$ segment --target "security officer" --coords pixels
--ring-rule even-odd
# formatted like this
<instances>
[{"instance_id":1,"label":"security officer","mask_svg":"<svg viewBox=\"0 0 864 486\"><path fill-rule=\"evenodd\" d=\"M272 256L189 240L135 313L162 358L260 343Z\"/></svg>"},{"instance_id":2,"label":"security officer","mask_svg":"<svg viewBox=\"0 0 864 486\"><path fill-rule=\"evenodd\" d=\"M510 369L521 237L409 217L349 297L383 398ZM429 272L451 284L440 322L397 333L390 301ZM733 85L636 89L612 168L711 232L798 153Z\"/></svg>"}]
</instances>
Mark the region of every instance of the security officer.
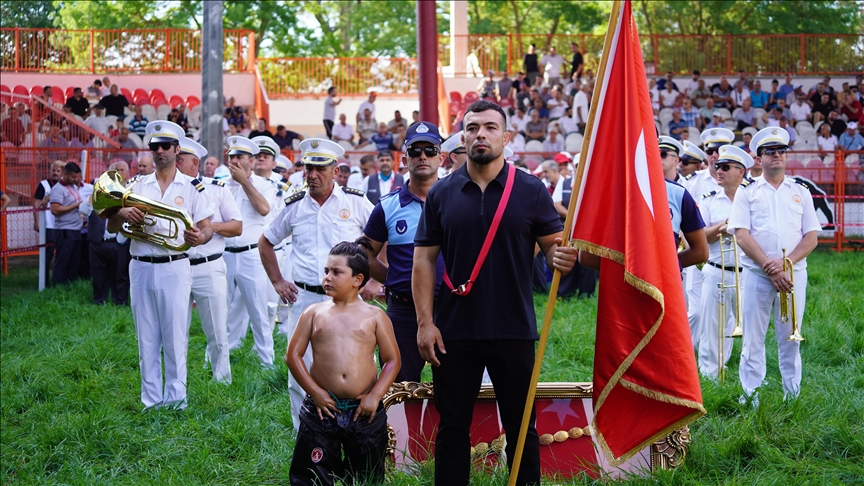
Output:
<instances>
[{"instance_id":1,"label":"security officer","mask_svg":"<svg viewBox=\"0 0 864 486\"><path fill-rule=\"evenodd\" d=\"M240 136L228 137L229 169L232 177L225 182L239 209L243 220L242 235L226 240L225 257L227 269L229 303L228 310L228 327L229 349L238 349L251 324L255 349L264 367L273 366L273 326L268 315L267 299L268 289L266 277L259 255L255 250L276 196L276 187L267 179L253 173L253 159L259 152L259 146L247 138Z\"/></svg>"},{"instance_id":2,"label":"security officer","mask_svg":"<svg viewBox=\"0 0 864 486\"><path fill-rule=\"evenodd\" d=\"M783 128L769 127L758 132L751 140L750 149L761 161L763 175L737 193L727 227L733 230L744 256L742 260L742 310L747 319L743 324L744 332L739 374L744 392L739 401L743 404L749 400L754 407L758 406L757 389L762 385L766 372L766 364L764 344L770 318L773 312L775 331L778 345L779 363L785 399L793 399L799 395L802 367L798 341L788 341L792 328L791 317L787 323L780 320L779 292L791 292L793 287L790 277L784 270L782 250L786 249L786 257L792 261L794 272L794 297L798 327L802 327L806 298L807 280L806 257L817 246L817 232L821 229L815 211L812 197L806 187L785 176L789 135Z\"/></svg>"},{"instance_id":3,"label":"security officer","mask_svg":"<svg viewBox=\"0 0 864 486\"><path fill-rule=\"evenodd\" d=\"M131 306L138 339L142 386L141 398L146 408L169 406L183 409L188 404L186 400L189 296L191 292L192 280L188 254L144 241L133 239L131 245L132 260L130 264ZM213 213L210 200L201 182L180 172L176 167L176 158L179 151L179 141L186 136L181 126L162 120L150 122L146 128L146 137L156 168L155 172L142 177L128 190L135 194L186 211L195 225L169 244L199 246L208 242L212 236L210 217ZM122 208L110 215L107 229L111 233L119 232L123 223L135 224L144 220L145 214L136 207ZM154 217L155 225L143 227L147 233L170 234L169 220ZM160 352L164 354L165 381L163 390Z\"/></svg>"},{"instance_id":4,"label":"security officer","mask_svg":"<svg viewBox=\"0 0 864 486\"><path fill-rule=\"evenodd\" d=\"M371 247L367 248L373 278L384 283L387 290L387 314L392 322L402 360L402 367L395 381L419 381L425 361L420 355L417 345L417 321L411 287L415 233L428 190L438 179L438 171L442 158L440 147L441 141L437 125L421 121L413 124L406 130L405 153L402 161L408 168L410 176L408 183L401 188L381 198L375 207L363 232ZM442 281L444 266L443 258L439 257L436 282L436 292ZM377 257L387 242L387 263L382 263ZM421 125L426 131L420 131Z\"/></svg>"},{"instance_id":5,"label":"security officer","mask_svg":"<svg viewBox=\"0 0 864 486\"><path fill-rule=\"evenodd\" d=\"M449 172L444 173L452 173L458 170L468 160L467 151L462 141L462 130L452 135L445 141L441 145L442 152L447 154L447 159L449 163Z\"/></svg>"},{"instance_id":6,"label":"security officer","mask_svg":"<svg viewBox=\"0 0 864 486\"><path fill-rule=\"evenodd\" d=\"M207 340L206 360L212 365L213 379L226 384L231 382L227 329L228 300L225 262L223 258L226 237L236 237L242 233L242 217L232 196L222 181L204 178L203 182L212 205L213 213L211 220L213 236L209 242L188 251L192 277L192 286L188 318L191 325L192 309L192 301L196 303L203 332ZM204 147L190 139L185 137L180 139L180 153L177 158L177 169L192 178L199 173L201 160L206 158L207 152Z\"/></svg>"},{"instance_id":7,"label":"security officer","mask_svg":"<svg viewBox=\"0 0 864 486\"><path fill-rule=\"evenodd\" d=\"M280 298L291 305L287 325L282 328L290 338L302 313L309 305L324 301L327 297L321 283L324 276L324 266L331 248L341 241L353 241L361 235L373 207L361 191L345 187L338 188L334 182L337 160L344 155L344 149L333 141L312 138L304 140L300 145L305 172L307 189L296 193L286 199L284 207L258 240L260 257L268 276ZM287 280L282 277L274 248L292 234L292 278ZM293 377L289 375L289 390L292 408L291 412L295 430L299 429L299 412L305 393ZM311 363L311 352L307 352L304 358L307 368Z\"/></svg>"},{"instance_id":8,"label":"security officer","mask_svg":"<svg viewBox=\"0 0 864 486\"><path fill-rule=\"evenodd\" d=\"M705 376L717 379L719 368L719 342L718 315L719 299L718 284L722 282L726 285L735 285L735 254L731 252L725 253L721 264L721 246L720 235L729 240L722 245L726 252L732 248L731 238L727 231L727 223L736 193L741 185L745 187L752 181L745 177L745 172L753 166L753 158L741 149L732 145L724 145L719 148L719 159L715 165L721 190L716 190L703 195L699 209L706 226L705 231L709 247L709 260L700 273L702 277L701 288L701 297L700 328L702 333L698 344L700 372ZM728 336L734 328L736 320L737 298L733 288L724 290L725 309L723 335ZM732 351L733 338L724 338L724 367Z\"/></svg>"}]
</instances>

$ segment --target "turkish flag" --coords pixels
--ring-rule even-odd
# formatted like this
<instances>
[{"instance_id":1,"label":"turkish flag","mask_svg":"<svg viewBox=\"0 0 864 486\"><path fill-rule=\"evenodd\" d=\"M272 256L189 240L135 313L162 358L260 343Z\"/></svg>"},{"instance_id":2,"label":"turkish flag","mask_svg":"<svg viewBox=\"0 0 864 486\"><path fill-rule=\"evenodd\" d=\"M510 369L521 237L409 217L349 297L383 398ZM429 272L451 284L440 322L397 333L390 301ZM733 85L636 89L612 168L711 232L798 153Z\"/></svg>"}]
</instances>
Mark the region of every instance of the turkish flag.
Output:
<instances>
[{"instance_id":1,"label":"turkish flag","mask_svg":"<svg viewBox=\"0 0 864 486\"><path fill-rule=\"evenodd\" d=\"M615 2L592 106L583 149L582 174L576 206L571 245L601 257L594 377L594 434L612 464L621 464L640 450L705 414L690 334L657 139L639 39L630 2Z\"/></svg>"}]
</instances>

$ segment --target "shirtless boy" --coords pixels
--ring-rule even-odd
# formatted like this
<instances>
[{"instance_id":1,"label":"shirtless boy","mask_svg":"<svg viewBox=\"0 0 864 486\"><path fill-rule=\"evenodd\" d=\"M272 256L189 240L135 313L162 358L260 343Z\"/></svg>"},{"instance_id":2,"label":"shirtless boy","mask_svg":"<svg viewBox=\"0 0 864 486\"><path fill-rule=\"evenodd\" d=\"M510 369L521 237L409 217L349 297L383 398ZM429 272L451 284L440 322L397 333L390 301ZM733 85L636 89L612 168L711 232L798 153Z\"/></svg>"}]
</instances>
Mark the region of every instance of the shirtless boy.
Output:
<instances>
[{"instance_id":1,"label":"shirtless boy","mask_svg":"<svg viewBox=\"0 0 864 486\"><path fill-rule=\"evenodd\" d=\"M289 473L291 485L333 485L338 478L345 484L376 484L384 481L384 454L387 444L387 420L382 398L393 382L401 366L400 356L390 320L382 310L358 300L358 293L368 280L370 272L366 252L359 244L343 241L332 248L325 266L322 284L331 300L309 306L303 313L288 345L285 360L293 376L307 393L300 414L300 425ZM310 342L314 362L308 371L302 359ZM383 365L379 376L374 358L377 345Z\"/></svg>"}]
</instances>

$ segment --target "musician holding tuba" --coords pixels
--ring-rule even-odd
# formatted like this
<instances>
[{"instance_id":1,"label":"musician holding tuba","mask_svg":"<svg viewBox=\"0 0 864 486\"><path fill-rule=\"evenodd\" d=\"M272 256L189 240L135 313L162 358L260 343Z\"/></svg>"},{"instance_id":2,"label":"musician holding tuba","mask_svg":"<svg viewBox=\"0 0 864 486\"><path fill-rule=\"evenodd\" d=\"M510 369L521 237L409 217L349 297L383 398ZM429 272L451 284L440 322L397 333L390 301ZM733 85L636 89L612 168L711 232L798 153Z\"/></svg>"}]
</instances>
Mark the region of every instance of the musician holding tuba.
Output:
<instances>
[{"instance_id":1,"label":"musician holding tuba","mask_svg":"<svg viewBox=\"0 0 864 486\"><path fill-rule=\"evenodd\" d=\"M734 241L734 236L727 231L729 217L739 185L745 187L753 181L745 178L745 171L753 166L753 158L741 149L732 145L719 146L717 161L715 167L720 188L702 195L699 206L701 215L706 225L705 232L709 247L709 258L706 265L702 268L700 325L701 335L699 342L699 371L705 376L716 380L720 375L720 367L725 367L732 350L733 340L730 336L739 318L736 286L742 269L738 267L737 246ZM719 344L722 331L724 345L721 350ZM723 309L722 324L718 312Z\"/></svg>"},{"instance_id":2,"label":"musician holding tuba","mask_svg":"<svg viewBox=\"0 0 864 486\"><path fill-rule=\"evenodd\" d=\"M185 136L183 129L174 123L159 120L151 122L146 127L146 137L156 169L155 173L141 177L122 194L121 207L109 216L108 232L122 231L132 238L130 267L131 305L139 346L139 358L142 380L141 398L146 408L163 407L186 408L186 400L189 297L191 291L192 277L188 255L183 251L189 247L201 245L211 240L212 232L209 219L213 212L210 201L201 182L180 172L176 167L180 139ZM102 215L106 213L96 194L93 208ZM163 385L160 352L164 352L165 380Z\"/></svg>"},{"instance_id":3,"label":"musician holding tuba","mask_svg":"<svg viewBox=\"0 0 864 486\"><path fill-rule=\"evenodd\" d=\"M736 235L738 244L744 254L741 260L743 269L741 281L742 309L745 319L743 325L743 343L739 373L744 392L739 401L758 407L757 389L762 385L766 372L766 364L764 344L770 318L773 312L784 398L789 401L799 395L802 369L799 339L788 340L793 336L793 325L802 323L807 284L806 256L817 246L817 232L821 229L810 193L807 188L785 175L789 135L783 128L769 127L758 132L752 139L749 148L763 167L763 175L737 192L729 219L728 229ZM794 299L796 315L784 322L780 316L792 310L781 310L781 293L791 294ZM784 249L794 271L794 290L792 276L784 270Z\"/></svg>"}]
</instances>

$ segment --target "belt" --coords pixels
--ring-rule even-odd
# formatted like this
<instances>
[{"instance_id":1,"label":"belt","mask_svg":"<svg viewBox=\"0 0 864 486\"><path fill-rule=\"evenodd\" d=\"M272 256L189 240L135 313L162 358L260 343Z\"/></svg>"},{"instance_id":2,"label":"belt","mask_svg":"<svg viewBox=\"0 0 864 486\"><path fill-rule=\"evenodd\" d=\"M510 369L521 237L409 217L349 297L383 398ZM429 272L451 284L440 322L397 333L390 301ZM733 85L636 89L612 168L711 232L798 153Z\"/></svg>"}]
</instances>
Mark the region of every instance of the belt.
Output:
<instances>
[{"instance_id":1,"label":"belt","mask_svg":"<svg viewBox=\"0 0 864 486\"><path fill-rule=\"evenodd\" d=\"M311 292L321 295L326 295L326 292L322 286L318 286L310 285L302 283L295 281L294 284L298 287Z\"/></svg>"},{"instance_id":2,"label":"belt","mask_svg":"<svg viewBox=\"0 0 864 486\"><path fill-rule=\"evenodd\" d=\"M246 246L238 247L227 247L226 246L225 251L232 253L239 253L247 251L253 249L258 248L258 244L254 243Z\"/></svg>"},{"instance_id":3,"label":"belt","mask_svg":"<svg viewBox=\"0 0 864 486\"><path fill-rule=\"evenodd\" d=\"M190 258L190 265L197 265L216 260L222 257L222 253L217 253L206 257L196 258Z\"/></svg>"},{"instance_id":4,"label":"belt","mask_svg":"<svg viewBox=\"0 0 864 486\"><path fill-rule=\"evenodd\" d=\"M281 246L274 247L274 251L279 251L292 244L289 242Z\"/></svg>"},{"instance_id":5,"label":"belt","mask_svg":"<svg viewBox=\"0 0 864 486\"><path fill-rule=\"evenodd\" d=\"M387 295L392 299L402 303L407 304L414 305L413 296L409 295L399 294L401 293L396 292L389 288L387 288L386 291Z\"/></svg>"},{"instance_id":6,"label":"belt","mask_svg":"<svg viewBox=\"0 0 864 486\"><path fill-rule=\"evenodd\" d=\"M103 237L101 242L116 241L116 237Z\"/></svg>"},{"instance_id":7,"label":"belt","mask_svg":"<svg viewBox=\"0 0 864 486\"><path fill-rule=\"evenodd\" d=\"M184 259L188 258L188 254L183 253L178 255L159 256L155 257L147 256L132 256L132 259L142 262L147 263L155 264L166 263Z\"/></svg>"},{"instance_id":8,"label":"belt","mask_svg":"<svg viewBox=\"0 0 864 486\"><path fill-rule=\"evenodd\" d=\"M720 265L716 263L709 261L707 263L712 266L717 268L720 269L733 272L737 270L738 272L742 272L742 268L730 267L723 267Z\"/></svg>"}]
</instances>

